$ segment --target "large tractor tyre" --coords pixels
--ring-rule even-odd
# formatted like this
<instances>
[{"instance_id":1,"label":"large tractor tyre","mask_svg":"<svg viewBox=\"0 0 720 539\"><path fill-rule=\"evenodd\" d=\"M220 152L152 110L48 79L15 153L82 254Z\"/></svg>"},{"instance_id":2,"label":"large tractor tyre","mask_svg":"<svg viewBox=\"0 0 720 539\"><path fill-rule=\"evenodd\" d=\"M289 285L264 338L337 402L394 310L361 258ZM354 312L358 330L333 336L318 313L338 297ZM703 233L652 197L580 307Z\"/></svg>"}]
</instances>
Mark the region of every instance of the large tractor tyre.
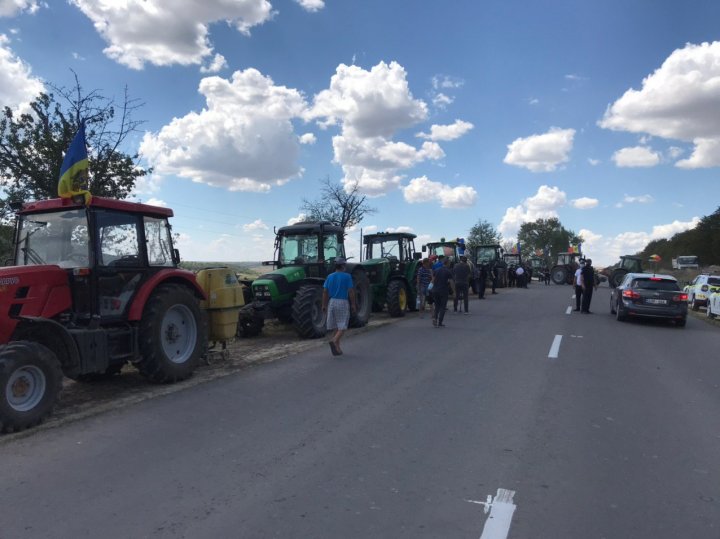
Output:
<instances>
[{"instance_id":1,"label":"large tractor tyre","mask_svg":"<svg viewBox=\"0 0 720 539\"><path fill-rule=\"evenodd\" d=\"M551 278L554 283L558 285L566 284L569 274L567 268L563 266L554 266L551 271Z\"/></svg>"},{"instance_id":2,"label":"large tractor tyre","mask_svg":"<svg viewBox=\"0 0 720 539\"><path fill-rule=\"evenodd\" d=\"M159 285L146 304L140 324L140 352L142 359L136 365L141 375L156 383L170 383L186 379L192 375L207 347L208 330L206 318L201 311L197 300L188 289L181 285Z\"/></svg>"},{"instance_id":3,"label":"large tractor tyre","mask_svg":"<svg viewBox=\"0 0 720 539\"><path fill-rule=\"evenodd\" d=\"M408 298L407 289L404 282L398 279L389 282L387 293L387 299L388 311L391 317L403 317L408 306Z\"/></svg>"},{"instance_id":4,"label":"large tractor tyre","mask_svg":"<svg viewBox=\"0 0 720 539\"><path fill-rule=\"evenodd\" d=\"M611 274L608 280L609 286L612 288L616 288L621 283L625 276L628 272L624 269L615 269Z\"/></svg>"},{"instance_id":5,"label":"large tractor tyre","mask_svg":"<svg viewBox=\"0 0 720 539\"><path fill-rule=\"evenodd\" d=\"M350 316L349 326L354 328L363 327L368 323L372 306L372 300L369 280L366 274L360 271L357 271L352 274L353 282L353 287L355 291L356 308L356 312Z\"/></svg>"},{"instance_id":6,"label":"large tractor tyre","mask_svg":"<svg viewBox=\"0 0 720 539\"><path fill-rule=\"evenodd\" d=\"M318 338L324 336L326 332L326 316L322 309L322 296L323 288L318 285L305 285L298 290L295 296L293 304L293 324L298 335L303 338Z\"/></svg>"},{"instance_id":7,"label":"large tractor tyre","mask_svg":"<svg viewBox=\"0 0 720 539\"><path fill-rule=\"evenodd\" d=\"M40 344L28 341L15 341L0 348L0 410L0 432L7 433L22 430L37 425L51 413L61 391L63 374L57 357L51 350Z\"/></svg>"}]
</instances>

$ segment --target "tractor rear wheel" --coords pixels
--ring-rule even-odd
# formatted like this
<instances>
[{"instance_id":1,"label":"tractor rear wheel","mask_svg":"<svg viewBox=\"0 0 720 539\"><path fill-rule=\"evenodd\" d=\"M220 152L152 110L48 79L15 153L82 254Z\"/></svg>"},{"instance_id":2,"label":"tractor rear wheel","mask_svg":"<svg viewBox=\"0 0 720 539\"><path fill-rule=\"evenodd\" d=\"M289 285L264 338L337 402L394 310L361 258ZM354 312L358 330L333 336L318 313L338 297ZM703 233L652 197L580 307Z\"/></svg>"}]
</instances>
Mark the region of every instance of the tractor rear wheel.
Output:
<instances>
[{"instance_id":1,"label":"tractor rear wheel","mask_svg":"<svg viewBox=\"0 0 720 539\"><path fill-rule=\"evenodd\" d=\"M353 283L353 287L355 291L356 309L355 314L351 314L349 326L355 328L365 326L369 319L372 305L372 301L369 280L366 274L361 271L356 271L352 273Z\"/></svg>"},{"instance_id":2,"label":"tractor rear wheel","mask_svg":"<svg viewBox=\"0 0 720 539\"><path fill-rule=\"evenodd\" d=\"M298 335L303 338L318 338L324 336L326 332L326 316L322 309L322 293L323 289L321 286L312 284L302 286L297 292L294 299L292 311L293 315L293 324Z\"/></svg>"},{"instance_id":3,"label":"tractor rear wheel","mask_svg":"<svg viewBox=\"0 0 720 539\"><path fill-rule=\"evenodd\" d=\"M553 282L558 285L566 284L569 273L565 266L554 266L551 271L551 277Z\"/></svg>"},{"instance_id":4,"label":"tractor rear wheel","mask_svg":"<svg viewBox=\"0 0 720 539\"><path fill-rule=\"evenodd\" d=\"M21 430L38 424L51 413L62 387L63 376L60 364L55 354L45 346L29 341L14 341L0 348L0 411L0 432L7 433Z\"/></svg>"},{"instance_id":5,"label":"tractor rear wheel","mask_svg":"<svg viewBox=\"0 0 720 539\"><path fill-rule=\"evenodd\" d=\"M156 383L170 383L186 379L192 375L207 347L207 338L208 334L206 318L201 311L197 300L185 286L168 284L159 286L153 293L145 306L140 325L140 352L143 359L136 365L141 375Z\"/></svg>"},{"instance_id":6,"label":"tractor rear wheel","mask_svg":"<svg viewBox=\"0 0 720 539\"><path fill-rule=\"evenodd\" d=\"M403 317L407 308L408 303L407 290L404 282L396 278L389 283L387 291L387 299L388 311L391 317Z\"/></svg>"}]
</instances>

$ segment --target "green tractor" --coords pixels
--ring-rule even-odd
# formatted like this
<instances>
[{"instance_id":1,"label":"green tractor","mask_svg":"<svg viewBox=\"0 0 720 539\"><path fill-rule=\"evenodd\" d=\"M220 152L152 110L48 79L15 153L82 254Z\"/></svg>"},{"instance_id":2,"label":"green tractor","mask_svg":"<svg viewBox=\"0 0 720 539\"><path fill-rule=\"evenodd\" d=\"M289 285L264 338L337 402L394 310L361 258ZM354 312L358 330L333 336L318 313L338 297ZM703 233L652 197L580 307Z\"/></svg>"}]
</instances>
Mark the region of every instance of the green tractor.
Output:
<instances>
[{"instance_id":1,"label":"green tractor","mask_svg":"<svg viewBox=\"0 0 720 539\"><path fill-rule=\"evenodd\" d=\"M372 290L372 304L373 310L379 312L386 306L391 317L401 317L405 315L406 310L415 311L417 290L416 285L418 268L420 263L421 253L415 252L414 241L416 235L402 232L390 233L381 233L365 235L363 241L365 248L365 259L361 264L368 274Z\"/></svg>"},{"instance_id":2,"label":"green tractor","mask_svg":"<svg viewBox=\"0 0 720 539\"><path fill-rule=\"evenodd\" d=\"M257 319L263 320L276 318L283 322L292 324L301 338L317 338L326 334L326 317L322 310L323 285L327 275L333 272L335 257L345 257L343 228L328 222L302 222L276 230L275 251L275 260L262 264L275 266L274 270L261 276L252 282L253 308ZM352 275L356 297L357 310L350 318L350 327L361 327L367 324L371 307L369 283L365 268L361 264L348 263L345 270ZM259 332L256 324L248 328L240 328L244 336Z\"/></svg>"},{"instance_id":3,"label":"green tractor","mask_svg":"<svg viewBox=\"0 0 720 539\"><path fill-rule=\"evenodd\" d=\"M533 276L537 276L538 280L542 280L543 276L543 269L545 266L545 262L542 257L536 256L532 256L528 259L530 270L530 280Z\"/></svg>"},{"instance_id":4,"label":"green tractor","mask_svg":"<svg viewBox=\"0 0 720 539\"><path fill-rule=\"evenodd\" d=\"M479 267L484 264L488 267L488 279L492 279L492 273L493 269L497 269L497 279L496 288L505 288L507 285L507 270L508 266L504 258L504 249L498 244L486 244L473 247L473 261L475 266Z\"/></svg>"},{"instance_id":5,"label":"green tractor","mask_svg":"<svg viewBox=\"0 0 720 539\"><path fill-rule=\"evenodd\" d=\"M611 288L616 288L627 273L643 273L642 262L642 258L638 256L625 255L620 257L620 262L614 265L604 269L600 273L607 277L608 283Z\"/></svg>"}]
</instances>

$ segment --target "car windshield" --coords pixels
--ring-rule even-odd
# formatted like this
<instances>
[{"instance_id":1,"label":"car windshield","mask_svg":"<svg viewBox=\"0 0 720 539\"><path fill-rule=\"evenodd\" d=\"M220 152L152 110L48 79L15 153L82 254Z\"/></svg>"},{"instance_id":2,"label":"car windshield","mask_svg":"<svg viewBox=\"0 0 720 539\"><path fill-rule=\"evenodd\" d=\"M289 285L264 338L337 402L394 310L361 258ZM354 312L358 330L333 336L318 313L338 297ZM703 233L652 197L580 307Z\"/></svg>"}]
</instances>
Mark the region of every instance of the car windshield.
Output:
<instances>
[{"instance_id":1,"label":"car windshield","mask_svg":"<svg viewBox=\"0 0 720 539\"><path fill-rule=\"evenodd\" d=\"M710 277L708 280L708 284L712 286L720 286L720 277Z\"/></svg>"},{"instance_id":2,"label":"car windshield","mask_svg":"<svg viewBox=\"0 0 720 539\"><path fill-rule=\"evenodd\" d=\"M631 286L633 288L649 290L664 290L675 291L680 289L676 281L667 279L639 278L641 279L634 279Z\"/></svg>"},{"instance_id":3,"label":"car windshield","mask_svg":"<svg viewBox=\"0 0 720 539\"><path fill-rule=\"evenodd\" d=\"M697 257L693 256L688 256L690 257L678 257L677 262L681 264L696 264L697 262Z\"/></svg>"},{"instance_id":4,"label":"car windshield","mask_svg":"<svg viewBox=\"0 0 720 539\"><path fill-rule=\"evenodd\" d=\"M85 267L89 266L89 244L87 220L85 211L81 209L64 211L41 214L22 215L20 219L18 245L16 256L16 265L42 265L46 264L57 265L63 268Z\"/></svg>"}]
</instances>

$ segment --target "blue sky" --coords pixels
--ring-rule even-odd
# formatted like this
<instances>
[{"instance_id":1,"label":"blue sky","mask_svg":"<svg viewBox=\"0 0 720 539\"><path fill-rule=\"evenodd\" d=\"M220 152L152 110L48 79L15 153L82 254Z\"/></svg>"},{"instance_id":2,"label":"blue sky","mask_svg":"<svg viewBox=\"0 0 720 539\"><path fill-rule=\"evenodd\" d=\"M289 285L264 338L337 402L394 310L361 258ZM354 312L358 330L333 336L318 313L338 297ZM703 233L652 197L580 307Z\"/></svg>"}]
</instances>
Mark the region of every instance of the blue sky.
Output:
<instances>
[{"instance_id":1,"label":"blue sky","mask_svg":"<svg viewBox=\"0 0 720 539\"><path fill-rule=\"evenodd\" d=\"M619 254L640 250L648 241L690 228L718 207L720 152L720 5L717 1L623 0L430 1L426 0L72 0L68 1L0 0L0 104L20 108L48 83L71 86L73 69L85 88L120 97L125 86L146 105L136 115L147 122L125 151L138 152L155 173L137 187L136 198L174 208L183 258L190 260L226 261L269 259L272 255L273 229L299 218L302 197L315 198L322 177L358 186L378 211L361 224L365 231L409 229L423 241L464 235L480 218L489 221L512 241L522 221L553 217L585 237L584 251L599 265L613 263ZM353 230L348 239L349 255L356 254L360 230Z\"/></svg>"}]
</instances>

